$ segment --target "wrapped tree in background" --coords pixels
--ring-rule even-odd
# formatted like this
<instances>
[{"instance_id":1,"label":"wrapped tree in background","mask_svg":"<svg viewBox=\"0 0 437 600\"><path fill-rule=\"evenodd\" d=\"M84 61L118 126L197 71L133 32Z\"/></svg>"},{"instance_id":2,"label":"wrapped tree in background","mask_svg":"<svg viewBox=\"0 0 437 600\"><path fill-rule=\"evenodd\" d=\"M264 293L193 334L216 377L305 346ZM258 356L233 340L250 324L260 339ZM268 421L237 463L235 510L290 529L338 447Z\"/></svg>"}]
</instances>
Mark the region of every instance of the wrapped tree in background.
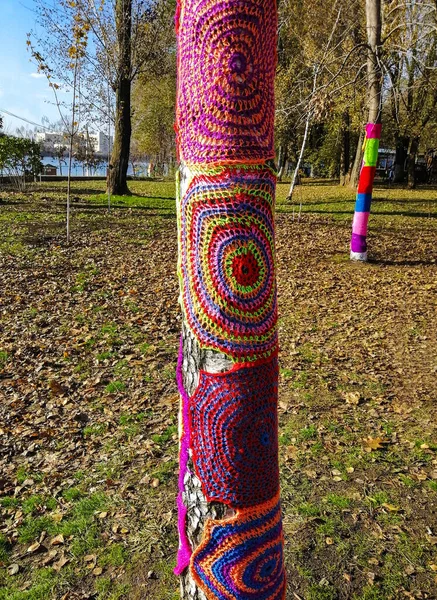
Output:
<instances>
[{"instance_id":1,"label":"wrapped tree in background","mask_svg":"<svg viewBox=\"0 0 437 600\"><path fill-rule=\"evenodd\" d=\"M366 11L368 46L367 72L368 82L368 97L369 113L364 142L364 158L359 178L358 189L353 222L350 252L351 260L367 261L367 229L370 212L374 179L378 157L379 142L381 135L381 114L382 74L380 60L381 38L381 0L366 0Z\"/></svg>"},{"instance_id":2,"label":"wrapped tree in background","mask_svg":"<svg viewBox=\"0 0 437 600\"><path fill-rule=\"evenodd\" d=\"M276 6L274 0L181 0L176 19L178 42L177 143L180 164L178 182L179 271L183 325L178 370L178 382L181 395L179 495L178 499L180 543L176 573L181 575L181 596L189 599L278 600L285 598L283 539L279 491L277 416L278 367L277 316L274 233L274 202L276 178L273 162L274 82L276 59Z\"/></svg>"}]
</instances>

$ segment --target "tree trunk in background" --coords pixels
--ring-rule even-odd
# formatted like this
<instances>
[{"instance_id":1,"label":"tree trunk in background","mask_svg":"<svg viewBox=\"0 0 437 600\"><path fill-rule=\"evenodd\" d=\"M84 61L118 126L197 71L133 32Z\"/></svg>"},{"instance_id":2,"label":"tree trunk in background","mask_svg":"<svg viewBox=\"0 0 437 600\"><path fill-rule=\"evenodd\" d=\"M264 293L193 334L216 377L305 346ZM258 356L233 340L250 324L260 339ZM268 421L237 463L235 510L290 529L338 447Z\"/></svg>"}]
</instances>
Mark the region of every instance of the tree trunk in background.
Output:
<instances>
[{"instance_id":1,"label":"tree trunk in background","mask_svg":"<svg viewBox=\"0 0 437 600\"><path fill-rule=\"evenodd\" d=\"M300 166L303 159L304 152L305 150L310 127L311 122L313 115L313 110L312 106L309 106L306 121L303 140L302 143L301 148L292 180L288 195L285 202L292 202L292 199L295 186L298 179ZM313 67L313 83L311 100L313 100L317 87L317 80L319 71L319 67L316 63ZM311 172L311 178L313 175Z\"/></svg>"},{"instance_id":2,"label":"tree trunk in background","mask_svg":"<svg viewBox=\"0 0 437 600\"><path fill-rule=\"evenodd\" d=\"M116 104L114 141L108 175L108 189L112 195L124 195L130 193L127 184L127 173L129 161L131 134L131 40L132 18L132 0L116 0L116 26L119 54L118 79L116 83Z\"/></svg>"},{"instance_id":3,"label":"tree trunk in background","mask_svg":"<svg viewBox=\"0 0 437 600\"><path fill-rule=\"evenodd\" d=\"M349 171L350 157L350 122L349 111L345 110L343 114L342 119L342 143L340 161L340 185L344 186L346 184L347 176Z\"/></svg>"},{"instance_id":4,"label":"tree trunk in background","mask_svg":"<svg viewBox=\"0 0 437 600\"><path fill-rule=\"evenodd\" d=\"M178 272L181 286L182 330L177 376L181 396L178 511L179 545L176 573L181 576L181 597L185 600L201 600L227 597L240 600L246 597L285 600L282 523L280 510L277 426L277 311L274 248L274 198L276 178L273 167L274 81L276 58L276 8L274 0L230 0L224 4L209 0L181 0L175 20L178 42L178 80L176 122L179 167L177 189L178 233Z\"/></svg>"},{"instance_id":5,"label":"tree trunk in background","mask_svg":"<svg viewBox=\"0 0 437 600\"><path fill-rule=\"evenodd\" d=\"M381 0L366 0L366 13L368 45L367 75L368 79L368 102L369 110L365 141L364 158L359 180L350 248L350 256L352 260L367 261L367 229L370 212L374 177L378 159L378 150L381 131L382 74L380 65L381 31Z\"/></svg>"},{"instance_id":6,"label":"tree trunk in background","mask_svg":"<svg viewBox=\"0 0 437 600\"><path fill-rule=\"evenodd\" d=\"M364 130L361 128L356 148L354 162L352 167L351 172L349 183L350 187L356 190L357 188L359 177L360 172L362 163L363 149L362 150L364 139Z\"/></svg>"},{"instance_id":7,"label":"tree trunk in background","mask_svg":"<svg viewBox=\"0 0 437 600\"><path fill-rule=\"evenodd\" d=\"M278 167L278 181L282 181L282 178L284 174L288 157L287 147L281 144L279 148Z\"/></svg>"},{"instance_id":8,"label":"tree trunk in background","mask_svg":"<svg viewBox=\"0 0 437 600\"><path fill-rule=\"evenodd\" d=\"M396 151L394 169L394 183L403 183L405 180L405 167L408 154L409 141L408 137L398 135L396 138Z\"/></svg>"},{"instance_id":9,"label":"tree trunk in background","mask_svg":"<svg viewBox=\"0 0 437 600\"><path fill-rule=\"evenodd\" d=\"M408 188L413 190L416 186L416 181L415 170L417 153L419 148L420 138L416 136L411 139L408 157Z\"/></svg>"}]
</instances>

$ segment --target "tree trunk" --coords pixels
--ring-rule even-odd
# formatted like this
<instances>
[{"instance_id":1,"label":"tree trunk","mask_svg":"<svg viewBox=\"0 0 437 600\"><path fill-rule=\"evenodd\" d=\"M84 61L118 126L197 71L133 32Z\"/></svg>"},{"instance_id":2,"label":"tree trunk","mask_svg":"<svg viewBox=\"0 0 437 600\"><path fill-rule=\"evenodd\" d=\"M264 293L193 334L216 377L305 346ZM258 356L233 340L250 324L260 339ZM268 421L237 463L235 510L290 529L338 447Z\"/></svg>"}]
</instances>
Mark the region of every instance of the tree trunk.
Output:
<instances>
[{"instance_id":1,"label":"tree trunk","mask_svg":"<svg viewBox=\"0 0 437 600\"><path fill-rule=\"evenodd\" d=\"M176 125L179 166L177 186L178 235L178 271L181 288L182 330L177 377L181 397L178 512L179 546L176 573L180 575L182 600L210 600L227 597L239 600L249 597L285 599L282 526L280 509L277 428L277 311L274 248L274 207L275 173L270 163L274 157L273 139L276 14L271 0L252 0L243 4L238 0L221 3L182 0L176 19L178 43L178 83ZM264 88L256 89L254 81Z\"/></svg>"},{"instance_id":2,"label":"tree trunk","mask_svg":"<svg viewBox=\"0 0 437 600\"><path fill-rule=\"evenodd\" d=\"M286 166L288 155L287 148L288 147L281 144L279 149L278 168L278 181L282 181Z\"/></svg>"},{"instance_id":3,"label":"tree trunk","mask_svg":"<svg viewBox=\"0 0 437 600\"><path fill-rule=\"evenodd\" d=\"M419 147L420 139L418 136L414 136L411 140L408 157L408 188L413 190L416 186L416 179L415 172L416 162L416 158Z\"/></svg>"},{"instance_id":4,"label":"tree trunk","mask_svg":"<svg viewBox=\"0 0 437 600\"><path fill-rule=\"evenodd\" d=\"M350 156L350 122L349 111L345 110L342 116L342 143L340 159L340 185L346 185L347 175L349 170Z\"/></svg>"},{"instance_id":5,"label":"tree trunk","mask_svg":"<svg viewBox=\"0 0 437 600\"><path fill-rule=\"evenodd\" d=\"M349 184L355 191L357 188L360 171L361 170L363 153L364 132L361 128L356 148L354 162L352 167L350 177Z\"/></svg>"},{"instance_id":6,"label":"tree trunk","mask_svg":"<svg viewBox=\"0 0 437 600\"><path fill-rule=\"evenodd\" d=\"M366 128L363 165L360 172L350 248L350 256L352 260L367 261L367 229L370 212L374 178L378 159L379 142L381 134L382 73L380 65L381 29L381 0L366 0L366 13L368 45L369 44L367 65L368 87L368 104L369 108L368 121Z\"/></svg>"},{"instance_id":7,"label":"tree trunk","mask_svg":"<svg viewBox=\"0 0 437 600\"><path fill-rule=\"evenodd\" d=\"M396 135L396 151L394 169L394 183L403 183L405 180L405 167L408 154L409 138L404 136Z\"/></svg>"},{"instance_id":8,"label":"tree trunk","mask_svg":"<svg viewBox=\"0 0 437 600\"><path fill-rule=\"evenodd\" d=\"M289 193L286 199L286 202L292 202L292 198L294 189L298 178L300 166L302 161L307 141L310 125L312 118L313 114L313 110L311 106L308 108L308 112L305 126L304 135L301 148L296 166L290 188ZM313 100L315 92L317 87L318 69L318 65L315 64L313 70L313 83L311 101Z\"/></svg>"},{"instance_id":9,"label":"tree trunk","mask_svg":"<svg viewBox=\"0 0 437 600\"><path fill-rule=\"evenodd\" d=\"M130 193L127 184L127 174L129 159L131 135L131 40L132 18L132 0L116 0L116 26L119 52L118 77L115 91L116 95L115 122L114 141L108 173L108 189L112 195L124 195Z\"/></svg>"}]
</instances>

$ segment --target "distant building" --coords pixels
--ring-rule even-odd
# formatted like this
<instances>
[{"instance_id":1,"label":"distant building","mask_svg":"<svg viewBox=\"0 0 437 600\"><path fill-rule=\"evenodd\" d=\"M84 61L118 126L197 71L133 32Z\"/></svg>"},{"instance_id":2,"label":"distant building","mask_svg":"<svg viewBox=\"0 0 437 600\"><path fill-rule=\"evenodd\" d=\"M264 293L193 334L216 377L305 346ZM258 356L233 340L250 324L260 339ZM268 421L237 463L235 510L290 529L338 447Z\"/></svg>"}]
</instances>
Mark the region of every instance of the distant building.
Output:
<instances>
[{"instance_id":1,"label":"distant building","mask_svg":"<svg viewBox=\"0 0 437 600\"><path fill-rule=\"evenodd\" d=\"M36 133L36 141L41 144L42 148L43 154L50 156L57 150L62 147L68 147L69 142L68 135L60 132L49 132L45 131ZM109 139L108 135L102 132L82 132L81 136L86 144L86 140L88 139L90 144L97 155L107 157L110 149L112 151L113 143L113 135Z\"/></svg>"},{"instance_id":2,"label":"distant building","mask_svg":"<svg viewBox=\"0 0 437 600\"><path fill-rule=\"evenodd\" d=\"M108 155L109 150L112 150L113 144L113 135L109 139L108 135L102 132L94 133L89 132L89 137L93 144L94 151L99 154L106 156ZM110 146L109 148L108 138L110 141Z\"/></svg>"},{"instance_id":3,"label":"distant building","mask_svg":"<svg viewBox=\"0 0 437 600\"><path fill-rule=\"evenodd\" d=\"M396 152L394 149L389 149L380 147L378 151L378 169L383 170L390 170L394 165L395 158Z\"/></svg>"},{"instance_id":4,"label":"distant building","mask_svg":"<svg viewBox=\"0 0 437 600\"><path fill-rule=\"evenodd\" d=\"M63 146L66 146L68 142L67 136L62 133L58 132L48 132L37 132L35 137L36 141L42 145L42 150L48 152L52 152L58 149Z\"/></svg>"},{"instance_id":5,"label":"distant building","mask_svg":"<svg viewBox=\"0 0 437 600\"><path fill-rule=\"evenodd\" d=\"M48 165L44 165L43 169L43 173L44 175L55 176L57 175L57 167L51 164L46 164Z\"/></svg>"}]
</instances>

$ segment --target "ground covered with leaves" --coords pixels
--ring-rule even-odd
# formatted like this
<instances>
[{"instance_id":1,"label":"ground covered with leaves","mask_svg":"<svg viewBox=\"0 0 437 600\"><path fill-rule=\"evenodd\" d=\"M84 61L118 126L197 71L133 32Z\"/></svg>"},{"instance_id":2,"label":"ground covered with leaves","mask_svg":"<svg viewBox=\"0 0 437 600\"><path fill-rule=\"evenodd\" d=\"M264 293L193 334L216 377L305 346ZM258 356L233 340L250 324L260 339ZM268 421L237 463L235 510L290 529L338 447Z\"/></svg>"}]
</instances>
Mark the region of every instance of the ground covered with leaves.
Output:
<instances>
[{"instance_id":1,"label":"ground covered with leaves","mask_svg":"<svg viewBox=\"0 0 437 600\"><path fill-rule=\"evenodd\" d=\"M181 319L177 303L175 202L172 182L135 182L131 199L115 198L112 213L106 213L102 182L74 184L71 244L66 245L62 185L41 183L24 195L0 189L0 600L96 599L171 600L178 598L178 583L172 572L176 550L177 397L175 367ZM280 451L289 599L335 600L437 599L437 547L436 290L436 239L437 190L425 189L414 191L377 188L369 239L371 262L357 265L347 259L354 194L348 189L319 184L299 186L292 205L285 204L286 185L278 188L277 245L280 322Z\"/></svg>"}]
</instances>

